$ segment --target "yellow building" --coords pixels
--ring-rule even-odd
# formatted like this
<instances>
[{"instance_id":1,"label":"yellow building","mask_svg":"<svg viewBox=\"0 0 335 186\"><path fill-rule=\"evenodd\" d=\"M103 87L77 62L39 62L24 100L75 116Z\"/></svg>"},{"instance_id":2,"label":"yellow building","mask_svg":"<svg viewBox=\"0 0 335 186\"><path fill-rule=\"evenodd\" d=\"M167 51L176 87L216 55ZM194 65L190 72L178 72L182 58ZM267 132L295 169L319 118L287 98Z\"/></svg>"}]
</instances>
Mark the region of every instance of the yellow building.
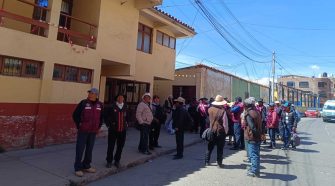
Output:
<instances>
[{"instance_id":1,"label":"yellow building","mask_svg":"<svg viewBox=\"0 0 335 186\"><path fill-rule=\"evenodd\" d=\"M100 99L107 104L111 103L115 95L120 93L126 95L127 102L132 106L138 102L141 94L147 91L153 92L153 82L158 79L173 80L174 74L176 39L195 35L194 29L160 10L153 7L162 3L162 0L47 0L0 0L0 83L1 87L0 100L0 146L6 149L29 148L73 141L76 130L71 118L72 112L79 101L87 96L87 90L92 87L98 87L100 91Z\"/></svg>"}]
</instances>

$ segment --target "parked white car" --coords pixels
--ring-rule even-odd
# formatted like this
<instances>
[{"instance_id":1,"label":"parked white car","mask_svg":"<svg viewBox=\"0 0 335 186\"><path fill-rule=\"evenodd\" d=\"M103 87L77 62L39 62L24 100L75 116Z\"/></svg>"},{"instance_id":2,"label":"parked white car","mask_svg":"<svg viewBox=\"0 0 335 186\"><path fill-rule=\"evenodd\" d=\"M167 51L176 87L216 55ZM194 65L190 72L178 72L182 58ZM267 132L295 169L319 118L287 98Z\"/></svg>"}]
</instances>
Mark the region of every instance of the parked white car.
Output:
<instances>
[{"instance_id":1,"label":"parked white car","mask_svg":"<svg viewBox=\"0 0 335 186\"><path fill-rule=\"evenodd\" d=\"M335 100L329 100L325 102L322 112L322 117L324 122L331 121L335 121Z\"/></svg>"}]
</instances>

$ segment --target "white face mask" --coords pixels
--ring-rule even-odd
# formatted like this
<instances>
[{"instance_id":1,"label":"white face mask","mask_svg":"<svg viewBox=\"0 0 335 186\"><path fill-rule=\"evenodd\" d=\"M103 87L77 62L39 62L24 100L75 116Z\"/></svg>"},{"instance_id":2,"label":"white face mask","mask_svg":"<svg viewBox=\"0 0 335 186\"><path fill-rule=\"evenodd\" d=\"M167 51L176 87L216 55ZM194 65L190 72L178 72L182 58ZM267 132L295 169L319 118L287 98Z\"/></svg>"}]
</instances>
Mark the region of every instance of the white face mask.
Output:
<instances>
[{"instance_id":1,"label":"white face mask","mask_svg":"<svg viewBox=\"0 0 335 186\"><path fill-rule=\"evenodd\" d=\"M125 103L120 103L116 102L116 104L121 110L123 108L124 104Z\"/></svg>"}]
</instances>

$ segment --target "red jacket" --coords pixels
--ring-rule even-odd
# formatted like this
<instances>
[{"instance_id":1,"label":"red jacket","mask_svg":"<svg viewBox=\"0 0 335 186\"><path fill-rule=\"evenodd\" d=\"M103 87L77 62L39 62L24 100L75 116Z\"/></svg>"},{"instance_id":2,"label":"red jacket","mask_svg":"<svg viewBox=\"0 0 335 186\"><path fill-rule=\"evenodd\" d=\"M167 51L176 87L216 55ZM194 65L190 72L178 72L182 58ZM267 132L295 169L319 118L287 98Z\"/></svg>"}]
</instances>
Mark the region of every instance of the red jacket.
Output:
<instances>
[{"instance_id":1,"label":"red jacket","mask_svg":"<svg viewBox=\"0 0 335 186\"><path fill-rule=\"evenodd\" d=\"M94 102L91 101L87 99L85 99L80 102L77 106L73 114L73 119L76 124L78 130L84 132L88 132L97 133L99 130L102 124L103 118L103 104L99 101L98 100Z\"/></svg>"},{"instance_id":2,"label":"red jacket","mask_svg":"<svg viewBox=\"0 0 335 186\"><path fill-rule=\"evenodd\" d=\"M278 128L279 122L279 117L276 111L274 110L269 110L267 113L267 128Z\"/></svg>"},{"instance_id":3,"label":"red jacket","mask_svg":"<svg viewBox=\"0 0 335 186\"><path fill-rule=\"evenodd\" d=\"M235 123L240 123L241 125L241 115L243 111L244 107L242 102L238 102L236 103L231 107L232 121Z\"/></svg>"}]
</instances>

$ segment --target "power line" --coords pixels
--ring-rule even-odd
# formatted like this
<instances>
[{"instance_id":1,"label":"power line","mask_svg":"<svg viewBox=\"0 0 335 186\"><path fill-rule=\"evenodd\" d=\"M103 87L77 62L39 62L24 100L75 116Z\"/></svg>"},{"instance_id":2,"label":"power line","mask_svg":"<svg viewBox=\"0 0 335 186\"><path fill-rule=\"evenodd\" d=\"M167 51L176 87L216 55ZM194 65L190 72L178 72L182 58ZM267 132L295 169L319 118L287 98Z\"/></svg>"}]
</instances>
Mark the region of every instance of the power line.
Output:
<instances>
[{"instance_id":1,"label":"power line","mask_svg":"<svg viewBox=\"0 0 335 186\"><path fill-rule=\"evenodd\" d=\"M264 61L260 61L253 59L240 50L238 48L235 44L233 44L227 36L228 36L234 40L241 46L252 53L257 54L242 44L231 35L216 19L202 3L200 0L195 0L195 2L198 7L204 15L204 16L208 21L214 28L221 37L238 53L244 57L252 61L259 63L269 63L269 61L265 62Z\"/></svg>"}]
</instances>

